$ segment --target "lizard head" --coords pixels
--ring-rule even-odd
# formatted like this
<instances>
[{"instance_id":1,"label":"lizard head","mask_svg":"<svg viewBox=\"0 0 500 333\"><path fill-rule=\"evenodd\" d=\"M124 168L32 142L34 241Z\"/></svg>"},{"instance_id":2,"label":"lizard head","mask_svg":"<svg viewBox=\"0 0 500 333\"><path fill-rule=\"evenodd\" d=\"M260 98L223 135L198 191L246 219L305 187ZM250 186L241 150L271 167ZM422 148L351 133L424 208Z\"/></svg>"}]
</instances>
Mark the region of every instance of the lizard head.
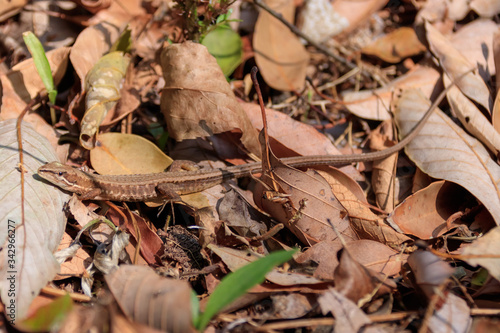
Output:
<instances>
[{"instance_id":1,"label":"lizard head","mask_svg":"<svg viewBox=\"0 0 500 333\"><path fill-rule=\"evenodd\" d=\"M62 164L58 162L50 162L38 168L37 174L44 179L57 186L64 190L80 194L84 192L85 188L85 182L88 178L86 174L82 171L74 168L70 166Z\"/></svg>"}]
</instances>

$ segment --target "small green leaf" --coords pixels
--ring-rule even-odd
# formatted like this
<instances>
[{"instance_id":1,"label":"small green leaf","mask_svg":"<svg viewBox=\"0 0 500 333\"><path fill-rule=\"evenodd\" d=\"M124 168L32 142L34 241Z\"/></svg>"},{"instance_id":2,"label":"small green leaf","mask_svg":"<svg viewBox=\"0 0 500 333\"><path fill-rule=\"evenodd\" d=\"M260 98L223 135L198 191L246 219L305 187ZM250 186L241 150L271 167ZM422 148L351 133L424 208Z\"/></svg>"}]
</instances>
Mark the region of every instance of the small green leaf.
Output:
<instances>
[{"instance_id":1,"label":"small green leaf","mask_svg":"<svg viewBox=\"0 0 500 333\"><path fill-rule=\"evenodd\" d=\"M122 33L118 39L112 46L110 49L109 53L116 51L120 51L124 53L126 53L130 52L132 44L131 34L131 30L128 26Z\"/></svg>"},{"instance_id":2,"label":"small green leaf","mask_svg":"<svg viewBox=\"0 0 500 333\"><path fill-rule=\"evenodd\" d=\"M72 310L73 306L73 302L68 294L58 298L52 302L38 309L34 315L19 324L25 329L23 331L28 328L32 331L57 331L57 327L62 323L67 316Z\"/></svg>"},{"instance_id":3,"label":"small green leaf","mask_svg":"<svg viewBox=\"0 0 500 333\"><path fill-rule=\"evenodd\" d=\"M210 53L215 57L225 76L229 76L238 67L242 60L243 53L242 46L242 42L240 36L227 25L220 25L206 35L201 44L205 45Z\"/></svg>"},{"instance_id":4,"label":"small green leaf","mask_svg":"<svg viewBox=\"0 0 500 333\"><path fill-rule=\"evenodd\" d=\"M291 259L298 250L290 251L278 251L251 263L224 277L219 284L210 297L206 305L206 309L199 319L196 326L202 332L211 319L225 307L238 298L246 293L249 289L258 284L262 283L265 279L265 275L275 267Z\"/></svg>"},{"instance_id":5,"label":"small green leaf","mask_svg":"<svg viewBox=\"0 0 500 333\"><path fill-rule=\"evenodd\" d=\"M28 31L23 33L23 38L26 45L28 49L31 54L36 68L47 91L49 97L49 101L53 104L55 104L57 94L57 90L55 88L52 74L50 66L43 47L41 43L38 39L33 33Z\"/></svg>"}]
</instances>

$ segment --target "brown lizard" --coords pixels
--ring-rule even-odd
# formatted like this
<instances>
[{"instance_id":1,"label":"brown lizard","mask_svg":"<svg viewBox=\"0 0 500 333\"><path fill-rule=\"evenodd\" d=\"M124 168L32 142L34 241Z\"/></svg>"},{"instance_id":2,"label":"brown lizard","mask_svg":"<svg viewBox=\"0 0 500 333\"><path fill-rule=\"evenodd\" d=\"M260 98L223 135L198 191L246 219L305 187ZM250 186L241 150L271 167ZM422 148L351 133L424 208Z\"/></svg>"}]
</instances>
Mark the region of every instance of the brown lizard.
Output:
<instances>
[{"instance_id":1,"label":"brown lizard","mask_svg":"<svg viewBox=\"0 0 500 333\"><path fill-rule=\"evenodd\" d=\"M204 170L184 172L168 172L148 174L122 175L100 175L88 173L72 167L56 162L51 162L38 168L38 175L53 184L67 191L77 193L82 200L90 200L143 201L158 199L169 199L178 200L180 195L198 192L221 183L226 180L248 176L260 168L262 164L258 162L212 170ZM399 151L413 139L423 127L425 123L444 96L448 89L445 89L431 106L424 116L404 139L392 147L376 152L348 155L321 155L292 157L280 159L284 163L293 167L300 167L320 165L336 165L370 161L383 159Z\"/></svg>"}]
</instances>

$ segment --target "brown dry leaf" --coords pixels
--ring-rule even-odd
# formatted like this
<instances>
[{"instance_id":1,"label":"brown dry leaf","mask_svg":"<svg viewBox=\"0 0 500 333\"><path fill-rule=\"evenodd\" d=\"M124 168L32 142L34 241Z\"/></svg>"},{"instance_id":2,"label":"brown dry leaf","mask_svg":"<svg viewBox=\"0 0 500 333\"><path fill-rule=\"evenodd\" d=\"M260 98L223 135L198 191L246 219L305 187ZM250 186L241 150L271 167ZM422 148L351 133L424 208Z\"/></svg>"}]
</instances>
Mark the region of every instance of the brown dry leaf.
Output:
<instances>
[{"instance_id":1,"label":"brown dry leaf","mask_svg":"<svg viewBox=\"0 0 500 333\"><path fill-rule=\"evenodd\" d=\"M400 62L404 59L418 54L424 52L426 48L418 39L414 29L409 27L402 27L378 39L372 43L364 47L361 51L365 54L375 56L387 62L394 63Z\"/></svg>"},{"instance_id":2,"label":"brown dry leaf","mask_svg":"<svg viewBox=\"0 0 500 333\"><path fill-rule=\"evenodd\" d=\"M118 208L121 212L121 214L115 210L109 210L107 217L118 227L124 224L128 232L134 239L132 240L134 247L140 246L140 252L142 256L148 264L152 265L158 263L158 261L156 257L164 247L163 242L154 230L153 231L144 218L133 212L131 214L134 216L130 216L130 212L123 208ZM138 243L138 236L133 222L133 218L135 220L141 239L140 245ZM123 220L122 216L127 216L127 224ZM130 259L134 260L133 255Z\"/></svg>"},{"instance_id":3,"label":"brown dry leaf","mask_svg":"<svg viewBox=\"0 0 500 333\"><path fill-rule=\"evenodd\" d=\"M339 260L339 264L335 269L334 273L335 289L340 293L359 305L366 304L365 299L372 299L390 292L394 289L396 289L396 284L391 280L386 278L386 276L382 274L372 272L358 262L351 256L349 248L343 248L338 254ZM362 304L359 303L361 300Z\"/></svg>"},{"instance_id":4,"label":"brown dry leaf","mask_svg":"<svg viewBox=\"0 0 500 333\"><path fill-rule=\"evenodd\" d=\"M455 81L468 71L475 68L475 64L471 64L459 51L455 49L452 43L427 21L425 24L426 30L426 34L430 49L437 59L444 70L451 79ZM463 93L484 107L489 112L491 112L493 104L488 88L479 74L470 72L457 81L457 85Z\"/></svg>"},{"instance_id":5,"label":"brown dry leaf","mask_svg":"<svg viewBox=\"0 0 500 333\"><path fill-rule=\"evenodd\" d=\"M71 259L67 260L61 264L59 273L57 275L53 280L58 280L65 279L71 277L81 277L85 272L85 267L89 265L84 263L91 260L89 254L81 248L79 248L76 253ZM57 252L70 246L73 241L70 235L65 232L57 250Z\"/></svg>"},{"instance_id":6,"label":"brown dry leaf","mask_svg":"<svg viewBox=\"0 0 500 333\"><path fill-rule=\"evenodd\" d=\"M318 302L324 315L325 315L331 312L335 318L334 332L355 333L362 331L368 333L381 333L385 331L368 326L372 323L368 316L354 303L346 297L331 287L328 291L318 298Z\"/></svg>"},{"instance_id":7,"label":"brown dry leaf","mask_svg":"<svg viewBox=\"0 0 500 333\"><path fill-rule=\"evenodd\" d=\"M306 315L315 307L316 303L316 297L307 297L309 296L297 293L291 293L286 295L280 294L271 295L270 297L272 301L273 313L273 319L294 319L302 317Z\"/></svg>"},{"instance_id":8,"label":"brown dry leaf","mask_svg":"<svg viewBox=\"0 0 500 333\"><path fill-rule=\"evenodd\" d=\"M90 160L94 169L100 174L112 175L156 173L163 172L172 164L173 160L162 152L159 148L150 141L140 136L132 134L114 133L105 133L97 136L96 147L90 153Z\"/></svg>"},{"instance_id":9,"label":"brown dry leaf","mask_svg":"<svg viewBox=\"0 0 500 333\"><path fill-rule=\"evenodd\" d=\"M287 91L299 91L303 89L305 82L306 70L309 60L309 56L305 48L296 35L289 30L284 24L267 12L262 10L259 14L255 27L253 39L253 46L255 54L255 59L261 74L268 85L278 90ZM279 13L289 22L294 22L295 14L295 5L293 0L269 0L265 2L269 7Z\"/></svg>"},{"instance_id":10,"label":"brown dry leaf","mask_svg":"<svg viewBox=\"0 0 500 333\"><path fill-rule=\"evenodd\" d=\"M46 89L34 65L32 57L14 66L5 78L9 80L18 95L27 103L39 93ZM63 47L46 53L54 80L54 84L57 86L63 77L66 71L68 62L68 56L71 48L67 47Z\"/></svg>"},{"instance_id":11,"label":"brown dry leaf","mask_svg":"<svg viewBox=\"0 0 500 333\"><path fill-rule=\"evenodd\" d=\"M363 1L341 0L337 0L332 3L333 9L341 16L347 19L349 23L348 27L343 30L343 34L347 34L352 31L357 27L363 24L367 21L370 16L379 10L388 3L388 0L367 0Z\"/></svg>"},{"instance_id":12,"label":"brown dry leaf","mask_svg":"<svg viewBox=\"0 0 500 333\"><path fill-rule=\"evenodd\" d=\"M402 232L406 234L414 235L420 239L432 239L440 236L449 231L446 222L451 215L462 210L470 195L465 189L455 184L443 181L438 181L419 191L410 196L394 210L387 219L390 224ZM456 228L457 224L452 223L451 226Z\"/></svg>"},{"instance_id":13,"label":"brown dry leaf","mask_svg":"<svg viewBox=\"0 0 500 333\"><path fill-rule=\"evenodd\" d=\"M375 241L363 239L347 243L347 247L351 256L363 266L375 272L384 274L390 276L394 276L400 273L402 263L406 260L407 254L400 254L386 245ZM316 244L299 255L295 260L299 263L304 263L311 260L319 264L314 273L314 277L325 280L334 280L334 269L338 266L337 253L343 246L337 242L328 241L324 241Z\"/></svg>"},{"instance_id":14,"label":"brown dry leaf","mask_svg":"<svg viewBox=\"0 0 500 333\"><path fill-rule=\"evenodd\" d=\"M5 21L9 18L15 15L22 10L22 8L26 5L28 1L26 0L0 0L0 22L4 22Z\"/></svg>"},{"instance_id":15,"label":"brown dry leaf","mask_svg":"<svg viewBox=\"0 0 500 333\"><path fill-rule=\"evenodd\" d=\"M497 226L491 230L485 235L466 247L463 252L464 260L471 265L475 266L479 265L487 269L489 273L499 281L500 281L500 227ZM477 255L477 258L467 258L467 256L474 256Z\"/></svg>"},{"instance_id":16,"label":"brown dry leaf","mask_svg":"<svg viewBox=\"0 0 500 333\"><path fill-rule=\"evenodd\" d=\"M421 290L429 301L435 296L441 298L445 296L438 292L438 287L440 286L453 274L454 270L450 265L440 259L439 257L428 251L418 250L410 254L407 261L414 275L415 283Z\"/></svg>"},{"instance_id":17,"label":"brown dry leaf","mask_svg":"<svg viewBox=\"0 0 500 333\"><path fill-rule=\"evenodd\" d=\"M161 99L161 107L167 123L169 134L177 140L192 139L203 136L209 136L219 133L235 130L242 132L241 141L248 151L257 156L261 155L257 134L246 114L238 103L230 86L213 56L209 54L205 46L190 41L180 44L169 45L162 53L161 60L165 82L165 86Z\"/></svg>"},{"instance_id":18,"label":"brown dry leaf","mask_svg":"<svg viewBox=\"0 0 500 333\"><path fill-rule=\"evenodd\" d=\"M468 99L455 85L447 92L448 101L455 114L467 131L473 135L479 140L495 155L500 151L500 133L498 133L490 122L476 106L473 102ZM445 86L449 86L451 82L445 74L444 79Z\"/></svg>"},{"instance_id":19,"label":"brown dry leaf","mask_svg":"<svg viewBox=\"0 0 500 333\"><path fill-rule=\"evenodd\" d=\"M174 333L179 332L196 332L192 326L191 309L191 289L189 284L185 281L176 280L162 277L156 274L154 270L148 267L127 265L122 265L115 271L105 276L107 284L119 305L128 318L139 323L145 324L155 328Z\"/></svg>"},{"instance_id":20,"label":"brown dry leaf","mask_svg":"<svg viewBox=\"0 0 500 333\"><path fill-rule=\"evenodd\" d=\"M430 67L417 65L413 70L399 77L386 86L373 90L367 90L355 92L349 92L342 94L344 101L348 110L357 116L362 118L382 121L392 119L388 111L393 99L397 96L393 93L399 89L412 88L421 89L429 99L441 75L435 69Z\"/></svg>"},{"instance_id":21,"label":"brown dry leaf","mask_svg":"<svg viewBox=\"0 0 500 333\"><path fill-rule=\"evenodd\" d=\"M394 154L382 160L373 161L371 183L375 194L378 207L385 211L390 212L394 209L395 204L395 193L396 169L398 154ZM392 127L392 121L383 121L370 135L370 148L373 150L382 150L394 145L394 137Z\"/></svg>"},{"instance_id":22,"label":"brown dry leaf","mask_svg":"<svg viewBox=\"0 0 500 333\"><path fill-rule=\"evenodd\" d=\"M112 0L73 0L74 2L83 7L90 12L94 14L104 9L109 8L112 2Z\"/></svg>"},{"instance_id":23,"label":"brown dry leaf","mask_svg":"<svg viewBox=\"0 0 500 333\"><path fill-rule=\"evenodd\" d=\"M302 155L336 155L340 153L331 140L312 126L296 120L281 112L266 108L266 114L268 125L268 131L269 135L272 139L270 144L274 152L281 157L286 157ZM259 105L252 103L239 102L248 115L254 127L260 131L263 127L261 110ZM354 166L350 165L339 166L339 169L349 174L352 178L361 179L362 177L359 171Z\"/></svg>"},{"instance_id":24,"label":"brown dry leaf","mask_svg":"<svg viewBox=\"0 0 500 333\"><path fill-rule=\"evenodd\" d=\"M119 28L120 31L123 31L129 22L136 16L145 15L146 11L143 5L143 1L133 0L122 0L118 1L112 1L111 6L106 9L101 10L94 15L89 19L89 24L93 26L97 24L101 24L105 23ZM92 0L85 0L90 1Z\"/></svg>"},{"instance_id":25,"label":"brown dry leaf","mask_svg":"<svg viewBox=\"0 0 500 333\"><path fill-rule=\"evenodd\" d=\"M230 270L234 271L250 263L262 258L262 255L256 253L249 250L238 250L231 248L218 246L214 244L209 244L208 248L218 255ZM283 286L291 286L305 284L303 285L314 284L320 284L324 282L311 276L292 272L285 272L275 268L266 275L266 279L273 283Z\"/></svg>"},{"instance_id":26,"label":"brown dry leaf","mask_svg":"<svg viewBox=\"0 0 500 333\"><path fill-rule=\"evenodd\" d=\"M491 18L500 13L500 2L496 0L472 0L470 4L470 8L473 10L478 14L483 17L487 17Z\"/></svg>"},{"instance_id":27,"label":"brown dry leaf","mask_svg":"<svg viewBox=\"0 0 500 333\"><path fill-rule=\"evenodd\" d=\"M490 158L488 151L476 140L458 126L440 110L436 110L419 133L405 148L405 152L417 165L423 171L432 177L457 183L465 188L483 203L498 225L500 221L500 166ZM396 118L401 127L401 134L402 138L407 135L430 106L430 102L417 90L404 90L396 108Z\"/></svg>"},{"instance_id":28,"label":"brown dry leaf","mask_svg":"<svg viewBox=\"0 0 500 333\"><path fill-rule=\"evenodd\" d=\"M281 163L275 156L271 154L271 161L272 171L266 171L261 178L268 188L258 187L254 190L254 200L258 207L262 209L283 224L299 238L304 244L311 245L321 241L328 241L338 240L337 231L347 241L359 239L350 226L346 210L334 195L329 184L312 169L305 173ZM336 231L331 227L330 223L335 226Z\"/></svg>"},{"instance_id":29,"label":"brown dry leaf","mask_svg":"<svg viewBox=\"0 0 500 333\"><path fill-rule=\"evenodd\" d=\"M478 19L471 22L462 27L450 37L450 41L453 45L455 49L459 51L471 64L475 64L479 68L479 73L485 82L488 82L490 79L496 72L494 61L493 41L495 32L498 30L497 24L491 20L487 19Z\"/></svg>"},{"instance_id":30,"label":"brown dry leaf","mask_svg":"<svg viewBox=\"0 0 500 333\"><path fill-rule=\"evenodd\" d=\"M492 123L497 132L500 133L500 79L500 75L496 75L496 96L492 113ZM500 29L494 34L493 41L493 53L496 72L499 73L500 71Z\"/></svg>"},{"instance_id":31,"label":"brown dry leaf","mask_svg":"<svg viewBox=\"0 0 500 333\"><path fill-rule=\"evenodd\" d=\"M79 34L71 50L70 59L75 70L80 79L81 85L81 90L85 92L85 78L90 70L104 54L108 52L112 44L119 36L119 31L117 27L107 23L101 23L85 29Z\"/></svg>"},{"instance_id":32,"label":"brown dry leaf","mask_svg":"<svg viewBox=\"0 0 500 333\"><path fill-rule=\"evenodd\" d=\"M470 330L472 322L472 318L470 314L470 309L465 300L449 292L444 303L440 308L435 311L429 321L428 327L431 332L436 333L461 332L474 332Z\"/></svg>"},{"instance_id":33,"label":"brown dry leaf","mask_svg":"<svg viewBox=\"0 0 500 333\"><path fill-rule=\"evenodd\" d=\"M323 178L327 180L336 195L341 203L347 211L351 222L351 227L360 238L371 239L392 247L397 247L410 238L396 231L391 227L383 222L383 218L376 215L370 210L370 206L367 202L365 197L357 190L357 196L353 190L357 188L352 184L353 180L343 176L340 171L333 170L327 173L319 171Z\"/></svg>"}]
</instances>

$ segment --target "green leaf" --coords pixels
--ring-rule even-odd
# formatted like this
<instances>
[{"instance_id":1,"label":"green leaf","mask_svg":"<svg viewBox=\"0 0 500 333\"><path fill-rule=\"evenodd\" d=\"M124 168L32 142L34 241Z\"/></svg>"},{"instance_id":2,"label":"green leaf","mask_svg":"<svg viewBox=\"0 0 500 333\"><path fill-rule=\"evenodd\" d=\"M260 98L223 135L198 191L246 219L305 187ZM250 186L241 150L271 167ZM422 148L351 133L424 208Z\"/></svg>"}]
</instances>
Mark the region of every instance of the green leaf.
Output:
<instances>
[{"instance_id":1,"label":"green leaf","mask_svg":"<svg viewBox=\"0 0 500 333\"><path fill-rule=\"evenodd\" d=\"M26 45L33 58L35 66L47 91L49 97L49 101L53 104L55 104L57 94L57 90L55 88L52 74L50 66L43 47L41 43L38 39L33 33L28 31L23 33L23 38Z\"/></svg>"},{"instance_id":2,"label":"green leaf","mask_svg":"<svg viewBox=\"0 0 500 333\"><path fill-rule=\"evenodd\" d=\"M130 52L132 44L131 34L131 30L128 26L122 33L118 39L112 46L110 49L109 53L116 51L120 51L124 53L126 53Z\"/></svg>"},{"instance_id":3,"label":"green leaf","mask_svg":"<svg viewBox=\"0 0 500 333\"><path fill-rule=\"evenodd\" d=\"M251 263L224 277L212 294L207 302L205 311L201 316L196 326L202 332L211 319L225 307L244 294L252 287L261 283L265 280L265 275L275 267L291 259L298 250L292 250L290 251L278 251Z\"/></svg>"},{"instance_id":4,"label":"green leaf","mask_svg":"<svg viewBox=\"0 0 500 333\"><path fill-rule=\"evenodd\" d=\"M201 44L205 45L210 53L215 57L225 76L229 76L238 66L241 63L243 54L241 37L227 25L220 25L206 35Z\"/></svg>"},{"instance_id":5,"label":"green leaf","mask_svg":"<svg viewBox=\"0 0 500 333\"><path fill-rule=\"evenodd\" d=\"M23 321L21 325L24 329L28 328L33 331L57 331L57 326L61 324L67 316L72 310L73 306L73 302L68 294L58 298L49 304L39 308L33 316Z\"/></svg>"}]
</instances>

